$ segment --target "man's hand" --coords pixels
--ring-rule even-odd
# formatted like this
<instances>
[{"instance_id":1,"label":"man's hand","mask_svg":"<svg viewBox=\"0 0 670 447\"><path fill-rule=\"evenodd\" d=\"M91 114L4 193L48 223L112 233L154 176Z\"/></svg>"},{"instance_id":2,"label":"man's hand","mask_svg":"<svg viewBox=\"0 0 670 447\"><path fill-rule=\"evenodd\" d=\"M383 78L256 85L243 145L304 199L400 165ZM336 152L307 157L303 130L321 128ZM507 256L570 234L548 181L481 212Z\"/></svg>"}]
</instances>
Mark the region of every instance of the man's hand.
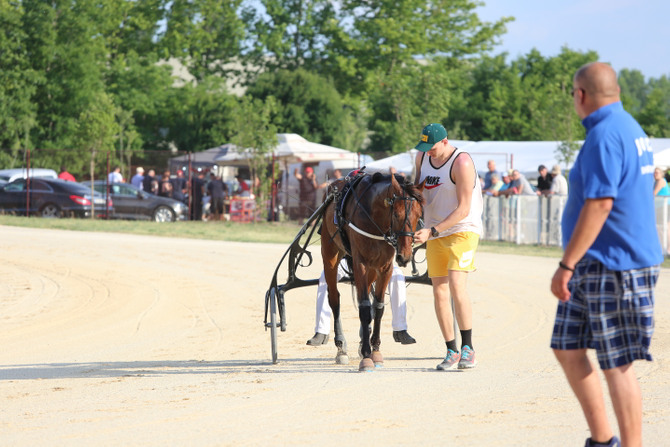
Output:
<instances>
[{"instance_id":1,"label":"man's hand","mask_svg":"<svg viewBox=\"0 0 670 447\"><path fill-rule=\"evenodd\" d=\"M567 285L569 281L573 274L572 272L559 267L556 271L552 279L551 284L551 291L553 295L557 297L560 301L565 302L569 300L571 295L568 289Z\"/></svg>"},{"instance_id":2,"label":"man's hand","mask_svg":"<svg viewBox=\"0 0 670 447\"><path fill-rule=\"evenodd\" d=\"M427 241L429 239L431 232L430 234L430 229L423 228L414 233L414 238L413 240L415 245L420 245Z\"/></svg>"}]
</instances>

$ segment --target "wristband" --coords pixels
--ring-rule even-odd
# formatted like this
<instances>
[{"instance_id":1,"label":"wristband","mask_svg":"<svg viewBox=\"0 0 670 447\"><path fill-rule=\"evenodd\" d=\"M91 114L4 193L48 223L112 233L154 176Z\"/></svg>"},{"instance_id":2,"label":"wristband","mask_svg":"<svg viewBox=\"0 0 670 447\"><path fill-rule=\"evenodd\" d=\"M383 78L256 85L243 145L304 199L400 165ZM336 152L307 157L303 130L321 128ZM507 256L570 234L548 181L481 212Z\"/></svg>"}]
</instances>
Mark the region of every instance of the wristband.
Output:
<instances>
[{"instance_id":1,"label":"wristband","mask_svg":"<svg viewBox=\"0 0 670 447\"><path fill-rule=\"evenodd\" d=\"M565 270L569 271L573 273L575 272L575 269L568 266L561 261L559 261L559 267Z\"/></svg>"}]
</instances>

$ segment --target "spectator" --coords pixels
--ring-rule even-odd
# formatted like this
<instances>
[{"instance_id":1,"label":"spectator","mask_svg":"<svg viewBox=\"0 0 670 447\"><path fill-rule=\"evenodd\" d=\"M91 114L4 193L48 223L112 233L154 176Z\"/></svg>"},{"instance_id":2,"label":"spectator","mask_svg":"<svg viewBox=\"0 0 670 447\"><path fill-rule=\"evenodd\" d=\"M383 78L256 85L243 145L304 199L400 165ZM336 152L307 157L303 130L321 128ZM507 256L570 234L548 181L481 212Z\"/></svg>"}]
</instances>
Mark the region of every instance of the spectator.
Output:
<instances>
[{"instance_id":1,"label":"spectator","mask_svg":"<svg viewBox=\"0 0 670 447\"><path fill-rule=\"evenodd\" d=\"M533 195L537 194L533 191L532 187L528 181L525 176L516 169L512 171L511 178L511 182L508 188L500 192L500 195L506 195L504 196L515 195Z\"/></svg>"},{"instance_id":2,"label":"spectator","mask_svg":"<svg viewBox=\"0 0 670 447\"><path fill-rule=\"evenodd\" d=\"M309 218L312 214L316 207L316 191L319 186L317 183L315 174L312 167L309 166L304 169L304 175L299 172L298 168L295 168L294 175L299 182L300 215L298 223L302 225L304 218Z\"/></svg>"},{"instance_id":3,"label":"spectator","mask_svg":"<svg viewBox=\"0 0 670 447\"><path fill-rule=\"evenodd\" d=\"M407 331L406 312L406 293L405 278L401 269L394 264L392 276L388 286L388 290L390 297L392 316L392 324L394 340L402 344L412 344L417 342ZM324 273L322 271L319 281L317 290L316 311L316 322L315 333L313 337L307 341L307 345L314 346L322 345L327 343L330 331L332 311L328 302L327 295L327 286ZM343 258L338 266L337 275L338 282L347 275L346 268L346 262Z\"/></svg>"},{"instance_id":4,"label":"spectator","mask_svg":"<svg viewBox=\"0 0 670 447\"><path fill-rule=\"evenodd\" d=\"M490 176L491 180L491 186L487 189L483 190L484 193L488 195L492 195L496 196L500 189L505 185L504 181L500 179L500 175L496 172L495 172ZM509 176L508 181L509 183Z\"/></svg>"},{"instance_id":5,"label":"spectator","mask_svg":"<svg viewBox=\"0 0 670 447\"><path fill-rule=\"evenodd\" d=\"M670 188L668 187L668 183L664 177L662 169L657 167L654 171L654 196L670 196Z\"/></svg>"},{"instance_id":6,"label":"spectator","mask_svg":"<svg viewBox=\"0 0 670 447\"><path fill-rule=\"evenodd\" d=\"M561 174L561 170L559 165L554 165L552 169L552 183L550 191L549 190L548 195L568 195L568 184L566 178Z\"/></svg>"},{"instance_id":7,"label":"spectator","mask_svg":"<svg viewBox=\"0 0 670 447\"><path fill-rule=\"evenodd\" d=\"M143 189L144 169L143 167L137 167L136 169L136 173L131 179L131 185L132 185L140 189Z\"/></svg>"},{"instance_id":8,"label":"spectator","mask_svg":"<svg viewBox=\"0 0 670 447\"><path fill-rule=\"evenodd\" d=\"M537 189L536 193L539 195L546 195L550 191L552 182L552 175L548 173L548 171L545 165L539 165L538 170L539 175L537 181Z\"/></svg>"},{"instance_id":9,"label":"spectator","mask_svg":"<svg viewBox=\"0 0 670 447\"><path fill-rule=\"evenodd\" d=\"M151 168L144 177L142 182L144 191L154 194L158 194L159 188L158 181L155 177L155 171Z\"/></svg>"},{"instance_id":10,"label":"spectator","mask_svg":"<svg viewBox=\"0 0 670 447\"><path fill-rule=\"evenodd\" d=\"M205 188L204 174L201 170L196 176L192 176L190 188L191 198L191 216L191 220L202 220L203 196L204 196Z\"/></svg>"},{"instance_id":11,"label":"spectator","mask_svg":"<svg viewBox=\"0 0 670 447\"><path fill-rule=\"evenodd\" d=\"M485 174L484 179L484 183L483 188L488 190L491 186L491 182L492 183L491 177L494 173L499 174L496 170L496 165L494 160L488 160L487 165L488 170ZM499 179L503 177L499 175Z\"/></svg>"},{"instance_id":12,"label":"spectator","mask_svg":"<svg viewBox=\"0 0 670 447\"><path fill-rule=\"evenodd\" d=\"M251 195L251 191L249 186L245 180L243 179L242 175L238 174L236 178L238 182L239 186L238 185L237 195L244 197L247 197Z\"/></svg>"},{"instance_id":13,"label":"spectator","mask_svg":"<svg viewBox=\"0 0 670 447\"><path fill-rule=\"evenodd\" d=\"M187 190L187 183L184 174L183 170L178 169L175 177L171 179L172 187L172 198L181 202L185 202Z\"/></svg>"},{"instance_id":14,"label":"spectator","mask_svg":"<svg viewBox=\"0 0 670 447\"><path fill-rule=\"evenodd\" d=\"M165 171L159 183L159 195L163 197L172 198L173 194L173 186L170 177L170 171Z\"/></svg>"},{"instance_id":15,"label":"spectator","mask_svg":"<svg viewBox=\"0 0 670 447\"><path fill-rule=\"evenodd\" d=\"M507 190L508 190L511 184L511 175L513 171L509 170L510 171L503 171L502 175L502 179L503 183L498 191L494 192L493 195L496 196L507 195L507 193L503 193Z\"/></svg>"},{"instance_id":16,"label":"spectator","mask_svg":"<svg viewBox=\"0 0 670 447\"><path fill-rule=\"evenodd\" d=\"M59 179L67 181L76 182L75 177L67 171L65 166L61 166L60 168L60 172L58 176Z\"/></svg>"},{"instance_id":17,"label":"spectator","mask_svg":"<svg viewBox=\"0 0 670 447\"><path fill-rule=\"evenodd\" d=\"M226 184L218 177L214 173L210 173L210 180L207 186L207 191L210 198L210 211L213 217L212 220L222 220L224 215L224 202L228 192Z\"/></svg>"},{"instance_id":18,"label":"spectator","mask_svg":"<svg viewBox=\"0 0 670 447\"><path fill-rule=\"evenodd\" d=\"M652 151L639 150L640 144L648 145L649 141L642 128L622 106L616 72L607 64L596 62L582 66L574 75L572 94L574 108L586 130L586 138L570 172L570 190L562 218L562 229L564 253L551 281L551 291L558 300L551 347L581 407L591 434L585 446L642 446L642 391L632 364L636 360L653 360L649 350L654 328L654 291L663 259L657 231L653 194L649 194L654 180L648 167L653 167ZM595 349L598 362L604 374L620 431L621 441L616 437L609 423L599 375L587 354L587 349Z\"/></svg>"},{"instance_id":19,"label":"spectator","mask_svg":"<svg viewBox=\"0 0 670 447\"><path fill-rule=\"evenodd\" d=\"M113 169L113 171L108 174L108 183L111 184L117 183L121 183L124 181L122 176L120 172L120 168L121 167L117 166Z\"/></svg>"}]
</instances>

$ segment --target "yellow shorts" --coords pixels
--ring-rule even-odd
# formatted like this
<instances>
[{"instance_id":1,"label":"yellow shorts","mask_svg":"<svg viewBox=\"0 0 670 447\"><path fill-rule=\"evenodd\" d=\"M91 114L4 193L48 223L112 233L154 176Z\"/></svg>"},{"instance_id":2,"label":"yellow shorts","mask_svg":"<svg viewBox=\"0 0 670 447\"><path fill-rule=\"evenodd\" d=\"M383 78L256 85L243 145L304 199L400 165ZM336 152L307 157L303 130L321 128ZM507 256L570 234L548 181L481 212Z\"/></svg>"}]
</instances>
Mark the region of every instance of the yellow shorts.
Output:
<instances>
[{"instance_id":1,"label":"yellow shorts","mask_svg":"<svg viewBox=\"0 0 670 447\"><path fill-rule=\"evenodd\" d=\"M428 277L439 277L448 276L448 270L471 272L475 270L474 261L475 252L478 246L479 237L476 233L470 232L461 232L440 238L428 240L426 248L426 254L428 273Z\"/></svg>"}]
</instances>

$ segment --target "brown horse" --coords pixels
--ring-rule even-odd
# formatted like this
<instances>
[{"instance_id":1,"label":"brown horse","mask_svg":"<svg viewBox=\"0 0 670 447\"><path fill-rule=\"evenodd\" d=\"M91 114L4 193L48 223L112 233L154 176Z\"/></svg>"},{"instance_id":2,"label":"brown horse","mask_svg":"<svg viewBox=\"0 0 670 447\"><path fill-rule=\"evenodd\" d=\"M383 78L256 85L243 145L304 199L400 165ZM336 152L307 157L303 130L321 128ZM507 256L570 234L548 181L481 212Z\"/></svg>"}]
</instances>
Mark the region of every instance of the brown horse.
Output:
<instances>
[{"instance_id":1,"label":"brown horse","mask_svg":"<svg viewBox=\"0 0 670 447\"><path fill-rule=\"evenodd\" d=\"M348 363L345 338L343 334L340 316L340 295L337 289L337 268L344 255L350 254L359 310L362 359L359 366L359 371L368 371L383 365L383 357L379 351L381 342L380 327L384 309L384 295L391 277L394 257L399 266L406 266L412 255L413 236L422 213L423 206L422 185L418 187L406 182L402 176L377 174L365 176L354 183L340 208L340 200L333 200L325 211L321 236L321 249L329 302L334 320L335 344L338 350L336 361L341 364ZM339 180L330 185L330 191L343 191L347 180ZM370 296L371 287L374 295L374 329L370 336L370 328L373 312ZM337 214L339 225L334 222Z\"/></svg>"}]
</instances>

